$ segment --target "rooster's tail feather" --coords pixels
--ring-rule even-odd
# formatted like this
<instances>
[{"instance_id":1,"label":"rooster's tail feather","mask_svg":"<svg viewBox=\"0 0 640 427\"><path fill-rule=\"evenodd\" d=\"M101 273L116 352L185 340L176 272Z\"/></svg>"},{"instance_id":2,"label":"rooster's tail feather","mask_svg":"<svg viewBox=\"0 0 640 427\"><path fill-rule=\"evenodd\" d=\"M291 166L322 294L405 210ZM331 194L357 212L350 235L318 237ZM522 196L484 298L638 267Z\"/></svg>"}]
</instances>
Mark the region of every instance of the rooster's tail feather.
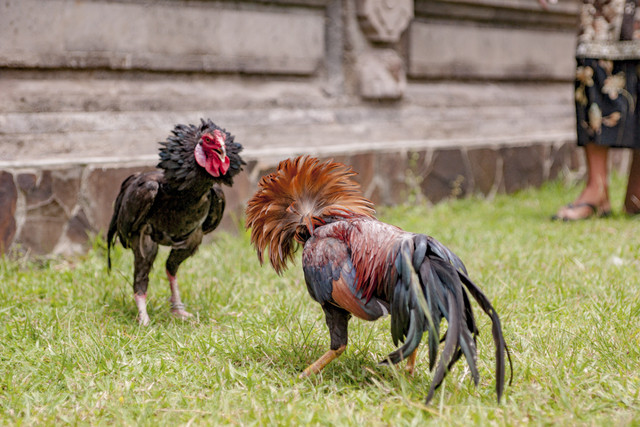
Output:
<instances>
[{"instance_id":1,"label":"rooster's tail feather","mask_svg":"<svg viewBox=\"0 0 640 427\"><path fill-rule=\"evenodd\" d=\"M492 333L496 349L496 387L498 402L499 402L504 390L505 369L505 360L504 356L506 353L510 368L510 374L509 385L511 385L513 378L513 367L509 350L504 338L499 317L489 300L476 284L472 282L466 274L460 273L460 279L470 293L478 303L482 309L490 318L492 322Z\"/></svg>"},{"instance_id":2,"label":"rooster's tail feather","mask_svg":"<svg viewBox=\"0 0 640 427\"><path fill-rule=\"evenodd\" d=\"M112 216L108 230L107 237L107 252L108 270L110 273L112 265L110 253L111 249L111 246L115 244L115 237L117 230L117 222L118 206L116 202L116 207L114 208L114 212Z\"/></svg>"},{"instance_id":3,"label":"rooster's tail feather","mask_svg":"<svg viewBox=\"0 0 640 427\"><path fill-rule=\"evenodd\" d=\"M125 194L125 190L129 184L136 175L131 175L126 179L122 182L120 191L114 203L113 213L110 222L107 234L107 252L108 270L110 273L112 265L110 253L111 247L115 245L115 240L118 233L118 225L119 215Z\"/></svg>"},{"instance_id":4,"label":"rooster's tail feather","mask_svg":"<svg viewBox=\"0 0 640 427\"><path fill-rule=\"evenodd\" d=\"M493 324L493 334L496 346L496 386L499 402L504 386L504 355L506 348L498 316L485 295L468 277L464 265L456 255L434 239L424 235L416 235L402 242L395 263L398 277L391 302L391 330L394 343L403 342L401 347L387 356L384 362L398 363L416 350L424 333L428 332L429 368L434 369L438 354L440 324L443 318L447 319L448 326L444 341L444 347L426 399L428 403L452 366L463 354L466 358L475 384L480 380L476 364L476 336L478 332L469 298L463 287L465 287L491 319Z\"/></svg>"}]
</instances>

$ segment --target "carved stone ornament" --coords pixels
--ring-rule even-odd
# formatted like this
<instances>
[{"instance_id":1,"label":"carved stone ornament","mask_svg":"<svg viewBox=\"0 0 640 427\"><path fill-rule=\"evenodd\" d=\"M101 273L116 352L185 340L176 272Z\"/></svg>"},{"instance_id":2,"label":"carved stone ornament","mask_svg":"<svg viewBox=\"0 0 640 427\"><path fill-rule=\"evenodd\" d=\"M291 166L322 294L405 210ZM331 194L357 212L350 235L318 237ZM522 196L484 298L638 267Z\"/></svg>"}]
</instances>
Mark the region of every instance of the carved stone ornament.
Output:
<instances>
[{"instance_id":1,"label":"carved stone ornament","mask_svg":"<svg viewBox=\"0 0 640 427\"><path fill-rule=\"evenodd\" d=\"M394 51L390 49L377 50L360 55L357 61L360 95L366 99L386 99L390 100L402 98L406 88L406 74L402 58Z\"/></svg>"},{"instance_id":2,"label":"carved stone ornament","mask_svg":"<svg viewBox=\"0 0 640 427\"><path fill-rule=\"evenodd\" d=\"M399 40L401 34L408 26L414 15L414 4L413 0L357 0L357 11L361 26L363 31L370 40L380 42L395 42Z\"/></svg>"}]
</instances>

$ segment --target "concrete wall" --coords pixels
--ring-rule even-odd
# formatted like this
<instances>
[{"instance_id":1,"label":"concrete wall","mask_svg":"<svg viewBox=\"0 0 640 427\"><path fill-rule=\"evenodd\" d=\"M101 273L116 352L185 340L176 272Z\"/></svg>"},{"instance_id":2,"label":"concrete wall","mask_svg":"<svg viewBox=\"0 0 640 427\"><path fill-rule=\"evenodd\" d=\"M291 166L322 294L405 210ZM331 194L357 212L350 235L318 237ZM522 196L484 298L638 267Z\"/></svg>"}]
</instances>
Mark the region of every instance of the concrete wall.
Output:
<instances>
[{"instance_id":1,"label":"concrete wall","mask_svg":"<svg viewBox=\"0 0 640 427\"><path fill-rule=\"evenodd\" d=\"M4 41L0 48L0 61L12 67L47 68L107 68L116 70L137 69L152 71L251 72L306 75L314 73L320 67L324 52L324 2L297 2L305 5L318 7L290 7L282 10L272 7L256 7L250 4L201 1L133 1L9 0L4 2L0 24L0 36Z\"/></svg>"},{"instance_id":2,"label":"concrete wall","mask_svg":"<svg viewBox=\"0 0 640 427\"><path fill-rule=\"evenodd\" d=\"M402 203L410 195L436 203L445 197L510 192L554 178L564 171L581 169L581 158L574 148L573 80L575 27L578 0L566 0L543 13L535 0L395 0L257 0L251 1L117 0L5 0L0 6L0 252L12 248L39 254L84 251L92 234L104 231L119 184L132 171L155 167L158 143L165 138L175 123L194 122L207 116L233 133L246 148L247 170L227 193L230 208L224 226L232 230L259 177L285 157L306 152L341 159L357 168L367 195L380 204Z\"/></svg>"}]
</instances>

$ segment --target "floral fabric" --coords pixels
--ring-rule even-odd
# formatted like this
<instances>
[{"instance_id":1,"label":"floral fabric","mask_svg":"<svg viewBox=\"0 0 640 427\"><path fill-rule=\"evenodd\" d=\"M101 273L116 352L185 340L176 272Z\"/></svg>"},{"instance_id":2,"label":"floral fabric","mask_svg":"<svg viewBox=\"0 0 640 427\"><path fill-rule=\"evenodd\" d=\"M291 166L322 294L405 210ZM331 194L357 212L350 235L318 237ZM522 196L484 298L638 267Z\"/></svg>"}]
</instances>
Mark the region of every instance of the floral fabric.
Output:
<instances>
[{"instance_id":1,"label":"floral fabric","mask_svg":"<svg viewBox=\"0 0 640 427\"><path fill-rule=\"evenodd\" d=\"M639 0L584 0L580 10L578 39L576 53L577 58L589 58L619 60L630 59L640 59L640 8L638 4Z\"/></svg>"},{"instance_id":2,"label":"floral fabric","mask_svg":"<svg viewBox=\"0 0 640 427\"><path fill-rule=\"evenodd\" d=\"M577 124L577 139L578 145L583 146L588 143L620 148L640 148L640 122L637 110L637 104L639 88L638 81L638 74L640 70L640 61L635 60L623 61L615 61L604 59L577 58L578 64L576 71L575 90L575 97Z\"/></svg>"}]
</instances>

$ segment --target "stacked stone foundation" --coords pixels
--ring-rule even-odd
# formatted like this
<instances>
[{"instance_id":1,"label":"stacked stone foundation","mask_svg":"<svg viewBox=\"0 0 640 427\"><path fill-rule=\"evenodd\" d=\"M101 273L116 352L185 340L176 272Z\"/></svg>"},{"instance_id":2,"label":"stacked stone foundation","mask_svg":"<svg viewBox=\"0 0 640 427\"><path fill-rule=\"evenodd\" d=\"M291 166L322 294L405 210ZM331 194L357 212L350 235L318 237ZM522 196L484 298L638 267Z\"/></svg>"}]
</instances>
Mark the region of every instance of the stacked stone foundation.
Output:
<instances>
[{"instance_id":1,"label":"stacked stone foundation","mask_svg":"<svg viewBox=\"0 0 640 427\"><path fill-rule=\"evenodd\" d=\"M415 142L371 150L359 146L332 153L291 149L290 156L307 154L342 162L353 167L365 195L377 205L394 205L406 203L420 203L426 207L447 199L473 196L492 197L497 194L512 193L525 188L538 187L545 181L559 178L583 169L582 156L569 135L555 135L552 139L526 142L476 143L471 147L465 140L457 146ZM148 161L128 162L124 161L99 164L46 165L0 168L0 199L2 203L0 221L3 250L36 255L78 253L88 250L97 234L104 238L111 217L114 201L123 180L132 173L154 169L154 163ZM234 187L224 187L228 209L219 229L234 233L242 228L244 205L255 190L260 177L273 171L285 155L269 157L248 151L245 155L247 162L246 170L236 178Z\"/></svg>"}]
</instances>

